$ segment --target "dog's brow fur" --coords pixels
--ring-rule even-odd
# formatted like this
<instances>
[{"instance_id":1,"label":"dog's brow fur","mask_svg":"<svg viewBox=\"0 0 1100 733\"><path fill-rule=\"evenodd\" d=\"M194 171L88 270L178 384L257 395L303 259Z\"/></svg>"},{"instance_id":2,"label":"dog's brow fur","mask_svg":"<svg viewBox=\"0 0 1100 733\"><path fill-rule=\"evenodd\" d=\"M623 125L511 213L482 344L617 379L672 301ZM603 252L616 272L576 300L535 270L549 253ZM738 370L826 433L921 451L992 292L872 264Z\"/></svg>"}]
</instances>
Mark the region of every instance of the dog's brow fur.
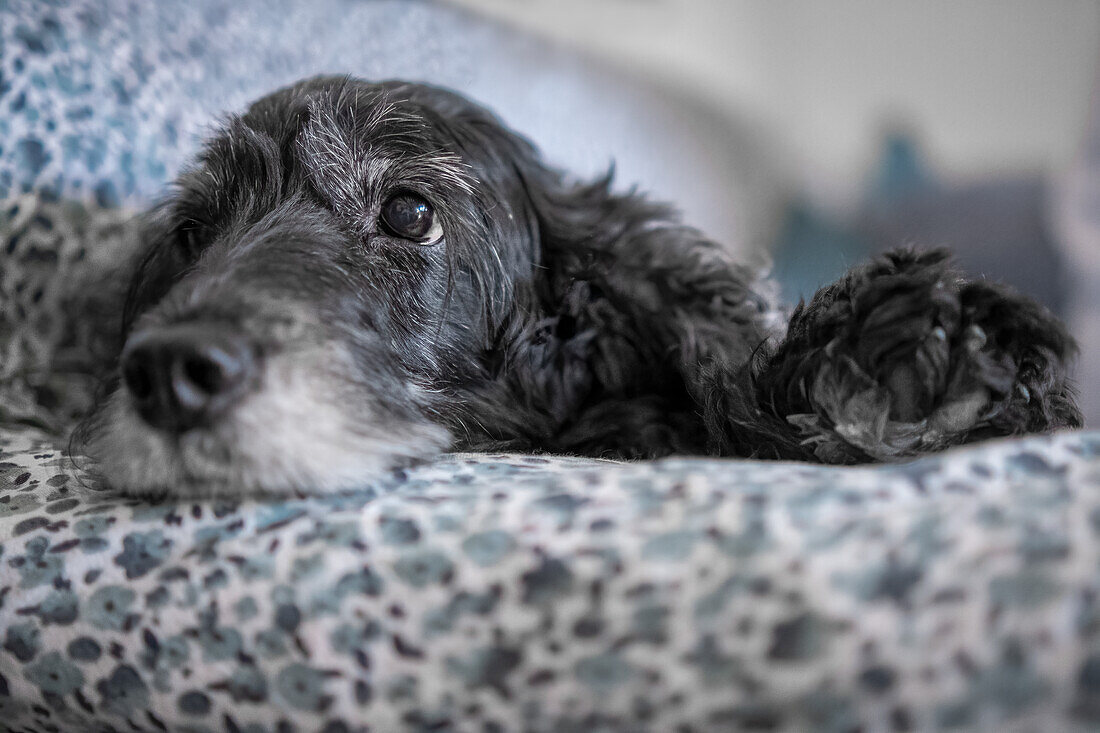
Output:
<instances>
[{"instance_id":1,"label":"dog's brow fur","mask_svg":"<svg viewBox=\"0 0 1100 733\"><path fill-rule=\"evenodd\" d=\"M316 102L309 107L309 120L299 137L299 149L308 167L318 175L333 175L333 179L344 195L344 201L353 201L362 194L362 182L382 179L386 174L409 183L446 187L471 194L474 188L467 168L458 155L431 143L431 133L423 118L385 99L364 101L361 94L343 94L332 103Z\"/></svg>"},{"instance_id":2,"label":"dog's brow fur","mask_svg":"<svg viewBox=\"0 0 1100 733\"><path fill-rule=\"evenodd\" d=\"M356 485L378 472L449 448L533 450L633 458L704 453L847 463L900 458L991 435L1044 430L1081 423L1063 367L1074 345L1059 323L1036 305L998 286L967 281L938 253L894 252L852 272L788 315L774 300L774 287L731 259L722 247L679 221L676 211L634 192L616 193L610 175L583 183L544 163L535 148L482 108L449 91L416 84L319 77L277 91L228 121L177 182L168 201L150 212L122 321L125 334L147 333L179 323L211 324L245 338L263 367L251 390L220 422L174 437L143 425L125 391L117 391L88 423L89 447L112 482L130 491L207 492L330 490ZM442 226L442 240L419 244L400 239L379 222L387 199L409 191L429 203Z\"/></svg>"}]
</instances>

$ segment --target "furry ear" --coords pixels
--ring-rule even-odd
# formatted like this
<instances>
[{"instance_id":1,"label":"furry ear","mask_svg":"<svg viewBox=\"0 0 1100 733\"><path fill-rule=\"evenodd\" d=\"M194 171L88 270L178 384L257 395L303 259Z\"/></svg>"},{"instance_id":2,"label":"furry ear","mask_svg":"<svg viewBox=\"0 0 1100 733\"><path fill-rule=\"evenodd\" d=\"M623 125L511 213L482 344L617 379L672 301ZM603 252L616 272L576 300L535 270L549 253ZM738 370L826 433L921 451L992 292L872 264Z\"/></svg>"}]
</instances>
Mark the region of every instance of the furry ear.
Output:
<instances>
[{"instance_id":1,"label":"furry ear","mask_svg":"<svg viewBox=\"0 0 1100 733\"><path fill-rule=\"evenodd\" d=\"M527 405L546 419L537 444L557 450L599 452L637 457L713 451L717 444L707 436L700 414L711 397L711 374L716 368L742 379L754 349L770 334L776 310L751 271L734 263L728 253L694 229L682 225L675 210L633 191L615 192L613 170L598 179L583 183L544 163L530 145L523 142L509 151L537 258L528 306L520 305L507 334L504 360L510 370L500 372Z\"/></svg>"}]
</instances>

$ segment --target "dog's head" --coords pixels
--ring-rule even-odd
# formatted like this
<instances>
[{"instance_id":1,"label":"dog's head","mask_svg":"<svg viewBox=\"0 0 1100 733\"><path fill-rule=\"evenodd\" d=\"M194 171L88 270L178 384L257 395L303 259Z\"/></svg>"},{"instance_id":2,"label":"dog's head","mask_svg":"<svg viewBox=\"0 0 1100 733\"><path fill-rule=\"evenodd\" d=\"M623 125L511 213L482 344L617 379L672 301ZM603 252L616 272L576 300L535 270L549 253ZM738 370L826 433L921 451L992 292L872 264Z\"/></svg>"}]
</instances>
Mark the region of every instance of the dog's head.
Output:
<instances>
[{"instance_id":1,"label":"dog's head","mask_svg":"<svg viewBox=\"0 0 1100 733\"><path fill-rule=\"evenodd\" d=\"M343 78L318 78L273 93L225 125L150 218L143 257L134 275L125 314L125 344L119 358L119 385L91 422L89 450L113 485L138 492L160 488L175 492L324 490L353 485L371 473L447 447L447 395L482 377L483 359L509 314L534 297L533 272L540 257L540 209L562 178L539 162L534 149L483 109L446 90L397 82L374 84Z\"/></svg>"}]
</instances>

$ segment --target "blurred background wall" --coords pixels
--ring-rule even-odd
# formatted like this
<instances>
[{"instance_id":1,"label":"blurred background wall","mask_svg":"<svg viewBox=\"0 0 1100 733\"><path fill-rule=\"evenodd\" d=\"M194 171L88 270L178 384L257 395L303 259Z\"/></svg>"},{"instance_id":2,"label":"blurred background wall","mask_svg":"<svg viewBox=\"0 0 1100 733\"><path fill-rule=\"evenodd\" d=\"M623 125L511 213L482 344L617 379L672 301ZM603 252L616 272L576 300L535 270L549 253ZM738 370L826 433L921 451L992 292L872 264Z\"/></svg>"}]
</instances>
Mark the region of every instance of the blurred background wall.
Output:
<instances>
[{"instance_id":1,"label":"blurred background wall","mask_svg":"<svg viewBox=\"0 0 1100 733\"><path fill-rule=\"evenodd\" d=\"M963 174L1022 168L1053 170L1070 162L1082 135L1100 37L1100 3L1095 0L646 0L456 0L464 5L590 52L620 66L695 95L732 114L750 119L770 129L792 154L800 177L825 201L851 205L875 152L871 144L885 123L900 120L918 127L927 150L946 173Z\"/></svg>"}]
</instances>

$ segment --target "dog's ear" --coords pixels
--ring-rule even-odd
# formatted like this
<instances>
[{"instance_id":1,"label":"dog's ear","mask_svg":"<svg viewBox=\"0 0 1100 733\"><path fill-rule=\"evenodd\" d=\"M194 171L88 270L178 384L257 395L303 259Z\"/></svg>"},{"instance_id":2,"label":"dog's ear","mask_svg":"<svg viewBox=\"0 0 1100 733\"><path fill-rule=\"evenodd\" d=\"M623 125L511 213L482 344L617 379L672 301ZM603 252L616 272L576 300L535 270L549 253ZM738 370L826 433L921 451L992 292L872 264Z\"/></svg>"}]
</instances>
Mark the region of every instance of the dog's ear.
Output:
<instances>
[{"instance_id":1,"label":"dog's ear","mask_svg":"<svg viewBox=\"0 0 1100 733\"><path fill-rule=\"evenodd\" d=\"M516 166L537 223L541 269L549 295L566 299L579 283L586 284L592 298L618 317L630 336L648 348L661 349L661 358L697 357L700 349L719 348L722 356L744 362L759 343L767 321L775 320L777 311L771 292L752 270L736 262L729 251L697 230L681 222L679 212L671 205L653 201L635 190L615 191L613 166L606 174L591 181L580 181L541 162L536 156L519 158Z\"/></svg>"},{"instance_id":2,"label":"dog's ear","mask_svg":"<svg viewBox=\"0 0 1100 733\"><path fill-rule=\"evenodd\" d=\"M616 414L602 415L608 434L591 424L584 439L594 444L627 440L623 433L643 444L641 454L701 449L672 434L637 437L657 424L670 424L666 410L683 410L694 421L712 392L710 384L717 369L729 380L742 378L755 350L779 325L769 290L749 269L737 264L726 250L696 230L681 223L675 209L631 190L615 191L613 171L592 181L580 181L544 163L531 147L522 147L511 161L521 186L538 255L533 289L537 302L525 322L524 354L516 354L509 363L527 365L529 392L539 392L545 410L571 416L598 395L600 400L633 399L638 395L656 395L655 414L630 425L645 410L636 400Z\"/></svg>"},{"instance_id":3,"label":"dog's ear","mask_svg":"<svg viewBox=\"0 0 1100 733\"><path fill-rule=\"evenodd\" d=\"M455 242L457 254L490 296L489 372L506 387L496 399L500 408L471 422L498 427L498 435L531 435L533 445L548 449L651 455L700 450L698 412L721 414L727 406L710 404L718 378L729 384L744 378L754 350L781 325L769 290L750 270L736 263L727 251L695 229L683 225L673 207L653 201L634 190L615 190L613 171L587 182L547 164L534 146L486 111L455 95L433 92L431 108L468 166L483 198L473 208L481 219L467 230L485 234L478 242ZM682 411L682 424L668 413Z\"/></svg>"}]
</instances>

